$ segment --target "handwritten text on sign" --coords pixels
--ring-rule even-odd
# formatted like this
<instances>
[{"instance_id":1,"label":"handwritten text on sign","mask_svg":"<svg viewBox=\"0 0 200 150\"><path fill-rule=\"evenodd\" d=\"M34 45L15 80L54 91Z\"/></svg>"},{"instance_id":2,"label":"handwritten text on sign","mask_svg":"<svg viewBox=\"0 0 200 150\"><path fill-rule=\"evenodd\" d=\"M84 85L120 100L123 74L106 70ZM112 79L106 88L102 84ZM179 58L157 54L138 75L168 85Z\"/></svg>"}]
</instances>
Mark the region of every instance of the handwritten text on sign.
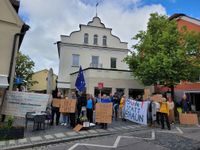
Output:
<instances>
[{"instance_id":1,"label":"handwritten text on sign","mask_svg":"<svg viewBox=\"0 0 200 150\"><path fill-rule=\"evenodd\" d=\"M97 103L96 106L96 122L101 123L111 123L112 121L112 103Z\"/></svg>"},{"instance_id":2,"label":"handwritten text on sign","mask_svg":"<svg viewBox=\"0 0 200 150\"><path fill-rule=\"evenodd\" d=\"M74 99L61 99L60 102L60 110L59 111L63 113L75 113L76 107L76 100Z\"/></svg>"},{"instance_id":3,"label":"handwritten text on sign","mask_svg":"<svg viewBox=\"0 0 200 150\"><path fill-rule=\"evenodd\" d=\"M126 100L125 109L125 118L131 121L141 124L147 125L147 116L148 102L140 102L133 100L128 99Z\"/></svg>"}]
</instances>

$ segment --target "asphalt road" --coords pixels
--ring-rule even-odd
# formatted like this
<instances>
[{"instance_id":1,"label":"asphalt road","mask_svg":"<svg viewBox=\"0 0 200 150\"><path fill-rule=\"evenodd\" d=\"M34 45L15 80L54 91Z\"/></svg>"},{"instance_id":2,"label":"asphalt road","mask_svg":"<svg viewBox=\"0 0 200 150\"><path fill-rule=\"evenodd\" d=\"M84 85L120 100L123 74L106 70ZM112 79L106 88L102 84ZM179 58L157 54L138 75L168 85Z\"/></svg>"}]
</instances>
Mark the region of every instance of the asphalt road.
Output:
<instances>
[{"instance_id":1,"label":"asphalt road","mask_svg":"<svg viewBox=\"0 0 200 150\"><path fill-rule=\"evenodd\" d=\"M141 128L141 130L137 130L132 132L123 133L119 133L114 135L103 137L96 137L96 138L80 140L66 143L55 144L53 145L44 146L33 148L30 149L33 150L68 150L114 150L112 149L119 150L200 150L200 128L199 126L187 127L178 126L174 126L173 125L172 130L162 130L159 128L151 128L147 127L145 128Z\"/></svg>"}]
</instances>

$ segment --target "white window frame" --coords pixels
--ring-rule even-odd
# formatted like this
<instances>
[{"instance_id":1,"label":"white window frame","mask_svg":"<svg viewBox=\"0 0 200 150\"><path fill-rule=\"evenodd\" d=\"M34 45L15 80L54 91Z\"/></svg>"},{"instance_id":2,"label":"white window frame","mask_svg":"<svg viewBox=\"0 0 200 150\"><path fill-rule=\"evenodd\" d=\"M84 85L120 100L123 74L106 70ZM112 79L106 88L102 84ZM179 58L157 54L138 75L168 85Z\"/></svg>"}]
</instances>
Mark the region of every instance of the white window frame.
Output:
<instances>
[{"instance_id":1,"label":"white window frame","mask_svg":"<svg viewBox=\"0 0 200 150\"><path fill-rule=\"evenodd\" d=\"M96 33L93 37L93 43L94 45L98 45L98 35Z\"/></svg>"},{"instance_id":2,"label":"white window frame","mask_svg":"<svg viewBox=\"0 0 200 150\"><path fill-rule=\"evenodd\" d=\"M84 35L84 44L88 44L89 40L89 35L90 34L86 33Z\"/></svg>"},{"instance_id":3,"label":"white window frame","mask_svg":"<svg viewBox=\"0 0 200 150\"><path fill-rule=\"evenodd\" d=\"M80 63L80 55L78 54L72 54L72 66L77 67L79 67ZM79 59L75 60L75 58L76 57ZM78 63L74 62L78 60Z\"/></svg>"}]
</instances>

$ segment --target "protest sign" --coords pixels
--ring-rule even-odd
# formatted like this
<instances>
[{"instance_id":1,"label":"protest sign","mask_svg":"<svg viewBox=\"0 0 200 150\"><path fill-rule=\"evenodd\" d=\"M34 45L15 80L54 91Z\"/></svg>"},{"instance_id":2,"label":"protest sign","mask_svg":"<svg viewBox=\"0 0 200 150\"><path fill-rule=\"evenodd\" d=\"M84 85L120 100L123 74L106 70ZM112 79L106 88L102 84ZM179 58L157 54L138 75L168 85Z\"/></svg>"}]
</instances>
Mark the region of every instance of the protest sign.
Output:
<instances>
[{"instance_id":1,"label":"protest sign","mask_svg":"<svg viewBox=\"0 0 200 150\"><path fill-rule=\"evenodd\" d=\"M157 94L152 96L149 98L153 101L157 101L157 102L161 101L162 97L162 94Z\"/></svg>"},{"instance_id":2,"label":"protest sign","mask_svg":"<svg viewBox=\"0 0 200 150\"><path fill-rule=\"evenodd\" d=\"M133 100L127 99L125 105L125 119L127 119L133 122L135 122L141 124L147 125L147 111L149 103L147 102L141 102Z\"/></svg>"},{"instance_id":3,"label":"protest sign","mask_svg":"<svg viewBox=\"0 0 200 150\"><path fill-rule=\"evenodd\" d=\"M45 111L49 100L51 97L50 95L46 94L40 94L24 92L12 91L7 91L6 94L2 109L2 114L16 116L21 117L25 117L26 112L38 112Z\"/></svg>"},{"instance_id":4,"label":"protest sign","mask_svg":"<svg viewBox=\"0 0 200 150\"><path fill-rule=\"evenodd\" d=\"M60 106L61 99L56 99L55 97L52 101L52 106L55 107L59 108Z\"/></svg>"},{"instance_id":5,"label":"protest sign","mask_svg":"<svg viewBox=\"0 0 200 150\"><path fill-rule=\"evenodd\" d=\"M180 124L190 125L194 125L198 124L198 119L197 114L191 114L179 113L179 118Z\"/></svg>"},{"instance_id":6,"label":"protest sign","mask_svg":"<svg viewBox=\"0 0 200 150\"><path fill-rule=\"evenodd\" d=\"M78 124L78 126L77 124L75 128L72 129L77 132L81 130L83 127L81 124Z\"/></svg>"},{"instance_id":7,"label":"protest sign","mask_svg":"<svg viewBox=\"0 0 200 150\"><path fill-rule=\"evenodd\" d=\"M97 103L96 106L96 122L101 123L111 123L112 121L112 103Z\"/></svg>"},{"instance_id":8,"label":"protest sign","mask_svg":"<svg viewBox=\"0 0 200 150\"><path fill-rule=\"evenodd\" d=\"M60 110L59 111L63 113L75 113L76 107L76 100L74 99L63 99L61 100L60 101Z\"/></svg>"}]
</instances>

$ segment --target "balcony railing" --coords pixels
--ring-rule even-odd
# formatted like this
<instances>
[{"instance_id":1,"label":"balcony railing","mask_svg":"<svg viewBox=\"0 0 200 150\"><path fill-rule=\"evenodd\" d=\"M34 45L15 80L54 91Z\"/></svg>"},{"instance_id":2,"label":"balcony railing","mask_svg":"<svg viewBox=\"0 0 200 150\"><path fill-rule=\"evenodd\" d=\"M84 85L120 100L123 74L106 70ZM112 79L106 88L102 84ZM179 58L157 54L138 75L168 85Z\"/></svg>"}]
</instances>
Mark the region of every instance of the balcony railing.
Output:
<instances>
[{"instance_id":1,"label":"balcony railing","mask_svg":"<svg viewBox=\"0 0 200 150\"><path fill-rule=\"evenodd\" d=\"M102 68L103 66L103 64L98 64L90 63L90 67L95 68Z\"/></svg>"}]
</instances>

